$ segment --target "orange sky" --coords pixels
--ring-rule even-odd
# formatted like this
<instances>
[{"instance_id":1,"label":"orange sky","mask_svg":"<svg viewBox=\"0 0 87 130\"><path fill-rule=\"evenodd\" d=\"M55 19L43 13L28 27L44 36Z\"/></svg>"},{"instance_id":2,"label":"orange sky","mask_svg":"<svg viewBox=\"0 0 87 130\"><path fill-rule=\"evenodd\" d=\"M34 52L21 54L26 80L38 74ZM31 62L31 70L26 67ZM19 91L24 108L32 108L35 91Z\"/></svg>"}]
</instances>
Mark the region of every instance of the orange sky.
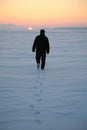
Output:
<instances>
[{"instance_id":1,"label":"orange sky","mask_svg":"<svg viewBox=\"0 0 87 130\"><path fill-rule=\"evenodd\" d=\"M38 26L42 26L40 25L46 26L44 25L53 26L75 26L73 25L87 26L87 0L0 0L0 24L14 24L21 25Z\"/></svg>"}]
</instances>

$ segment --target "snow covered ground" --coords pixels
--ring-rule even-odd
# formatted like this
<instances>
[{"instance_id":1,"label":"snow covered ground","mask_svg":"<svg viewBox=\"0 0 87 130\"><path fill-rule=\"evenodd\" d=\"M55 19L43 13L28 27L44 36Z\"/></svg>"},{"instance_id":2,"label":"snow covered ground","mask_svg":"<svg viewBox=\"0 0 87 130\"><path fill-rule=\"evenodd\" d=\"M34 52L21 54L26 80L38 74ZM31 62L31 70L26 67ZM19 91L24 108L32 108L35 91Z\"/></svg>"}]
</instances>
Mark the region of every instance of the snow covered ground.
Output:
<instances>
[{"instance_id":1,"label":"snow covered ground","mask_svg":"<svg viewBox=\"0 0 87 130\"><path fill-rule=\"evenodd\" d=\"M35 36L40 33L37 31L30 31L32 32L26 31L12 31L0 31L0 130L87 130L87 28L60 28L58 29L50 30L46 30L46 34L50 40L51 51L49 55L47 55L46 66L45 70L37 70L36 67L35 57L35 53L32 53L32 47Z\"/></svg>"}]
</instances>

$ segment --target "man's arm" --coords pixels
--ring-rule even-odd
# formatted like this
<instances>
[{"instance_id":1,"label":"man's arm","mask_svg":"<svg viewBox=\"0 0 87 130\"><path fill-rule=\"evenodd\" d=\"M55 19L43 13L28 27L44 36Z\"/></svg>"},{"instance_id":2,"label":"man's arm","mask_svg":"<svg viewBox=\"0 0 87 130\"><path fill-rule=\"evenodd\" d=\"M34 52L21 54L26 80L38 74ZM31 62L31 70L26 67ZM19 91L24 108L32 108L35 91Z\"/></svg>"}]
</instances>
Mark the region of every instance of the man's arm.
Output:
<instances>
[{"instance_id":1,"label":"man's arm","mask_svg":"<svg viewBox=\"0 0 87 130\"><path fill-rule=\"evenodd\" d=\"M47 39L47 54L51 53L50 52L50 47L48 37Z\"/></svg>"},{"instance_id":2,"label":"man's arm","mask_svg":"<svg viewBox=\"0 0 87 130\"><path fill-rule=\"evenodd\" d=\"M36 39L38 38L35 38L32 48L32 52L35 52L36 44Z\"/></svg>"}]
</instances>

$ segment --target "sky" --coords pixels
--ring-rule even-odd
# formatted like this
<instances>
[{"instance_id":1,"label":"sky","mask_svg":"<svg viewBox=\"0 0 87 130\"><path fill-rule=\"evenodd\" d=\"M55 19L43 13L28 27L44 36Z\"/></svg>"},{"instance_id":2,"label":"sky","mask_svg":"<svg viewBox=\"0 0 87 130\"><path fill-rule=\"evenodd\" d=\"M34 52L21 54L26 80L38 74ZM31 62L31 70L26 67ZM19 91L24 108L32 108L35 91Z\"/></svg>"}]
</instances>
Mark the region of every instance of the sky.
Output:
<instances>
[{"instance_id":1,"label":"sky","mask_svg":"<svg viewBox=\"0 0 87 130\"><path fill-rule=\"evenodd\" d=\"M12 24L21 25L38 26L87 26L87 0L0 0L0 24Z\"/></svg>"}]
</instances>

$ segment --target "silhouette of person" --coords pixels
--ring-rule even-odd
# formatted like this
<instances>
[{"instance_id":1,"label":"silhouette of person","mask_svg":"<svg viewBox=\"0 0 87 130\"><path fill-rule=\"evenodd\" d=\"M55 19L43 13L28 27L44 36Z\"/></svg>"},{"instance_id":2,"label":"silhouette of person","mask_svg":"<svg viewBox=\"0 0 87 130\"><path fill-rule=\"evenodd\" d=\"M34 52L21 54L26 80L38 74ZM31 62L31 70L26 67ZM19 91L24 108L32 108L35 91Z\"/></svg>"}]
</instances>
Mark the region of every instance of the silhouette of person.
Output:
<instances>
[{"instance_id":1,"label":"silhouette of person","mask_svg":"<svg viewBox=\"0 0 87 130\"><path fill-rule=\"evenodd\" d=\"M40 35L36 36L36 37L33 44L32 48L32 52L36 52L36 57L37 69L39 69L40 68L40 64L41 64L41 69L43 70L45 67L46 57L46 53L49 54L50 50L49 41L47 37L46 35L45 37L45 30L41 29L40 31Z\"/></svg>"}]
</instances>

